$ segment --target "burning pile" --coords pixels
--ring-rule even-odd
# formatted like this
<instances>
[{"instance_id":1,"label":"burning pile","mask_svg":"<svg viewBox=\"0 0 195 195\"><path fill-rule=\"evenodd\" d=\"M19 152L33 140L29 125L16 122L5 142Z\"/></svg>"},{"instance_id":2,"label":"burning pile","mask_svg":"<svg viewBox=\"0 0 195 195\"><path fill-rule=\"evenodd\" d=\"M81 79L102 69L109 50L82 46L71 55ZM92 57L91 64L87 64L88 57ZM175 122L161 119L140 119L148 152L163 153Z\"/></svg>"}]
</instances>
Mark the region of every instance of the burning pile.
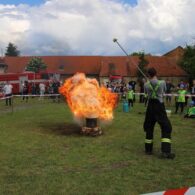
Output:
<instances>
[{"instance_id":1,"label":"burning pile","mask_svg":"<svg viewBox=\"0 0 195 195\"><path fill-rule=\"evenodd\" d=\"M96 79L90 79L85 77L85 74L81 73L76 73L74 76L66 80L64 84L60 88L60 93L66 97L68 105L76 118L85 119L86 119L86 127L83 127L82 130L85 133L89 134L94 131L97 132L101 133L100 129L97 125L97 119L102 120L108 121L113 119L113 109L115 108L117 101L117 95L113 93L111 93L108 89L104 87L100 87Z\"/></svg>"}]
</instances>

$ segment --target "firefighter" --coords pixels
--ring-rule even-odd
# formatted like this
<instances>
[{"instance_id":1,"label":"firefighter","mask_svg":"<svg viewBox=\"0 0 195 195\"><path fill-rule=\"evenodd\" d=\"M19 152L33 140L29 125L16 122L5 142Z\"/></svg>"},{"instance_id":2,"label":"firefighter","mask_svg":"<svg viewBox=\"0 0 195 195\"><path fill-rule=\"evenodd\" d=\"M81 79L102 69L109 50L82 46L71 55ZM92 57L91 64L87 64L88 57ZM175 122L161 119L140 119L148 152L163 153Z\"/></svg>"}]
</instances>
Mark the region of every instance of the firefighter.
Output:
<instances>
[{"instance_id":1,"label":"firefighter","mask_svg":"<svg viewBox=\"0 0 195 195\"><path fill-rule=\"evenodd\" d=\"M165 81L161 81L157 79L157 73L155 69L153 68L149 68L147 72L149 77L149 81L145 83L144 88L145 92L148 96L148 103L144 124L144 130L146 134L145 145L145 153L149 155L151 155L153 151L153 135L155 123L158 122L161 128L161 158L173 159L175 157L175 153L171 153L171 137L172 127L170 122L167 116L165 108L163 101L163 96L166 89L166 86Z\"/></svg>"}]
</instances>

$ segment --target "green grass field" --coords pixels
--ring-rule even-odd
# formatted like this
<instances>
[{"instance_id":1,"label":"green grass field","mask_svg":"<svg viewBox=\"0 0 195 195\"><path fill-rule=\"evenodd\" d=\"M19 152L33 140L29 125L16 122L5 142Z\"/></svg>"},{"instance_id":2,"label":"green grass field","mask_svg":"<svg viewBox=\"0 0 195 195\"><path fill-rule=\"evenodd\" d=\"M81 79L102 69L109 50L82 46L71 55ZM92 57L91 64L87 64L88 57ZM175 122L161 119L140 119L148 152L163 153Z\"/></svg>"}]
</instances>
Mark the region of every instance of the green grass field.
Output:
<instances>
[{"instance_id":1,"label":"green grass field","mask_svg":"<svg viewBox=\"0 0 195 195\"><path fill-rule=\"evenodd\" d=\"M115 117L112 123L102 127L104 134L98 137L91 137L83 136L79 134L80 127L74 122L72 115L67 106L63 103L53 103L49 100L40 101L31 98L27 104L18 99L14 101L14 112L12 113L10 108L4 106L4 102L0 101L0 194L12 194L16 195L27 194L70 194L75 195L79 194L83 195L108 194L113 195L126 194L133 195L183 187L195 186L195 120L191 119L185 119L180 115L173 115L170 117L173 127L173 150L176 154L176 159L172 160L163 160L158 158L160 151L160 129L156 124L154 145L155 149L153 157L144 155L144 141L145 135L142 128L144 119L144 114L139 114L140 110L143 113L145 109L143 105L137 104L130 113L123 113L121 103L115 111Z\"/></svg>"}]
</instances>

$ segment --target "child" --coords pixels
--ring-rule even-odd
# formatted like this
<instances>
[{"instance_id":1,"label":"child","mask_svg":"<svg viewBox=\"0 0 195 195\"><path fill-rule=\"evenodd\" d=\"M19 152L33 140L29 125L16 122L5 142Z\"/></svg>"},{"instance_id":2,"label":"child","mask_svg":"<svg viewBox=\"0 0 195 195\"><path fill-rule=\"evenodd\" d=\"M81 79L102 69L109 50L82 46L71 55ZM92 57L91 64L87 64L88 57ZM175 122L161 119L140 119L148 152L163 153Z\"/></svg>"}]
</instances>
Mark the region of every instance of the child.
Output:
<instances>
[{"instance_id":1,"label":"child","mask_svg":"<svg viewBox=\"0 0 195 195\"><path fill-rule=\"evenodd\" d=\"M184 118L195 118L195 103L193 100L191 103L190 101L189 107L186 114L185 114Z\"/></svg>"},{"instance_id":2,"label":"child","mask_svg":"<svg viewBox=\"0 0 195 195\"><path fill-rule=\"evenodd\" d=\"M185 96L187 93L188 92L184 89L184 85L180 85L180 87L178 91L178 97L176 99L176 108L175 113L177 114L178 109L180 106L181 110L181 112L182 114L184 109L185 103Z\"/></svg>"},{"instance_id":3,"label":"child","mask_svg":"<svg viewBox=\"0 0 195 195\"><path fill-rule=\"evenodd\" d=\"M128 105L129 107L133 107L133 106L134 92L131 85L130 87L129 85L128 95L127 93L128 101Z\"/></svg>"},{"instance_id":4,"label":"child","mask_svg":"<svg viewBox=\"0 0 195 195\"><path fill-rule=\"evenodd\" d=\"M124 92L123 91L121 97L123 102L126 101L126 93Z\"/></svg>"}]
</instances>

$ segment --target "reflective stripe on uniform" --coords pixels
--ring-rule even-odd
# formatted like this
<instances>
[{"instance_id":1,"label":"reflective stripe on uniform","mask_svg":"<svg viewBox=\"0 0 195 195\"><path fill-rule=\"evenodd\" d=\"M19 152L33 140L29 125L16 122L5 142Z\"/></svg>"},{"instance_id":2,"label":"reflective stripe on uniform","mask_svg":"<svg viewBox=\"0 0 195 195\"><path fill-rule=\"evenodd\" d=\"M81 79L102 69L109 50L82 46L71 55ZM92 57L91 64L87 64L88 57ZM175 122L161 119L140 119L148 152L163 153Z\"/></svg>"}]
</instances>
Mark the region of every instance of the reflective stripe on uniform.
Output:
<instances>
[{"instance_id":1,"label":"reflective stripe on uniform","mask_svg":"<svg viewBox=\"0 0 195 195\"><path fill-rule=\"evenodd\" d=\"M145 143L149 144L153 143L153 140L151 139L145 139Z\"/></svg>"},{"instance_id":2,"label":"reflective stripe on uniform","mask_svg":"<svg viewBox=\"0 0 195 195\"><path fill-rule=\"evenodd\" d=\"M162 137L161 142L171 143L171 139L167 138L163 138Z\"/></svg>"}]
</instances>

